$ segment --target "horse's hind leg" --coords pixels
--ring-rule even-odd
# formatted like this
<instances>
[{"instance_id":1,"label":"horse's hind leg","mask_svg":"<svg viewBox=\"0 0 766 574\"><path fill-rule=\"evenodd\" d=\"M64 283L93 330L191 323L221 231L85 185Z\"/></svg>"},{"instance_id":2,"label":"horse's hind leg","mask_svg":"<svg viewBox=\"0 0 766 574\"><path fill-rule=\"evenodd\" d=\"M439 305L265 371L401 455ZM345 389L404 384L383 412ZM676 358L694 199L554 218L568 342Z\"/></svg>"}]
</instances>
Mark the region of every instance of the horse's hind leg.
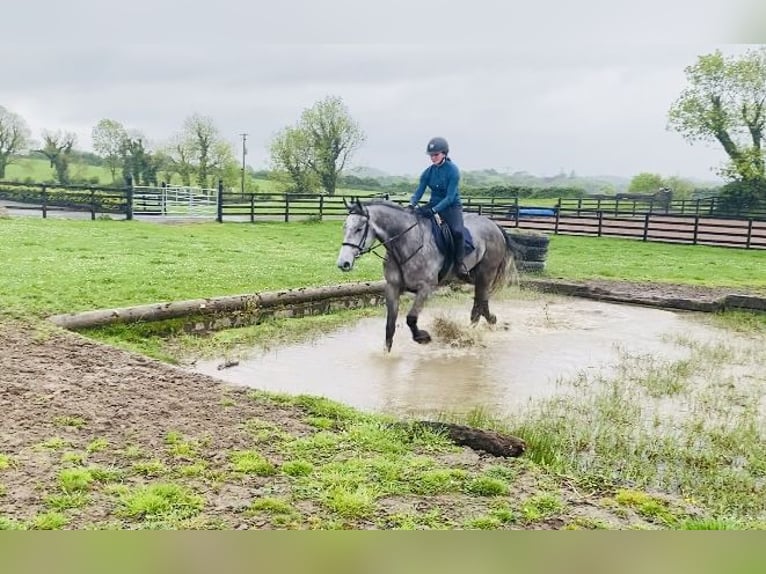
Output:
<instances>
[{"instance_id":1,"label":"horse's hind leg","mask_svg":"<svg viewBox=\"0 0 766 574\"><path fill-rule=\"evenodd\" d=\"M479 265L475 270L475 280L474 301L471 313L471 322L474 326L479 320L483 316L489 324L494 325L497 321L496 316L490 312L488 301L490 280L488 271L485 266Z\"/></svg>"},{"instance_id":2,"label":"horse's hind leg","mask_svg":"<svg viewBox=\"0 0 766 574\"><path fill-rule=\"evenodd\" d=\"M417 325L418 317L427 299L433 291L433 287L422 287L417 291L414 302L407 315L406 322L412 333L413 340L420 344L425 344L431 342L431 336L426 330L419 329Z\"/></svg>"}]
</instances>

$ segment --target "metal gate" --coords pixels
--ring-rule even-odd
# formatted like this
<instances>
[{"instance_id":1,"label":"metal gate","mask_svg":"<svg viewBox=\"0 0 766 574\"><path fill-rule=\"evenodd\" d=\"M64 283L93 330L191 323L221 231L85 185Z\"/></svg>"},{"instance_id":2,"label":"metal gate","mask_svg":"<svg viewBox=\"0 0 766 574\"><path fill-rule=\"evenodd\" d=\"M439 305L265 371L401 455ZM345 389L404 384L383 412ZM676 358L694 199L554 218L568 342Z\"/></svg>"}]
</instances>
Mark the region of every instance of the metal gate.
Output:
<instances>
[{"instance_id":1,"label":"metal gate","mask_svg":"<svg viewBox=\"0 0 766 574\"><path fill-rule=\"evenodd\" d=\"M135 215L146 215L172 217L206 217L215 218L219 191L214 188L201 188L186 186L165 185L160 187L144 186L134 186L133 191L133 211Z\"/></svg>"}]
</instances>

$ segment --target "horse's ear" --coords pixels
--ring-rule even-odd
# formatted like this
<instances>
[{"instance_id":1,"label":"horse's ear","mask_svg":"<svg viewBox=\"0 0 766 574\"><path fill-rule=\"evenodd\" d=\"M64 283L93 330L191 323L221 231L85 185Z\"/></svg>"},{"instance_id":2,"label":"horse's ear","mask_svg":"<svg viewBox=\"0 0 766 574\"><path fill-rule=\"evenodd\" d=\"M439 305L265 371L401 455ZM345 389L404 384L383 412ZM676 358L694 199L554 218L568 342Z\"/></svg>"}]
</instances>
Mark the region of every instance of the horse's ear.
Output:
<instances>
[{"instance_id":1,"label":"horse's ear","mask_svg":"<svg viewBox=\"0 0 766 574\"><path fill-rule=\"evenodd\" d=\"M358 206L360 210L362 210L362 206L359 198L358 196L354 199L356 199L356 203Z\"/></svg>"},{"instance_id":2,"label":"horse's ear","mask_svg":"<svg viewBox=\"0 0 766 574\"><path fill-rule=\"evenodd\" d=\"M348 202L345 196L344 195L342 199L345 207L349 212L351 209L351 207Z\"/></svg>"}]
</instances>

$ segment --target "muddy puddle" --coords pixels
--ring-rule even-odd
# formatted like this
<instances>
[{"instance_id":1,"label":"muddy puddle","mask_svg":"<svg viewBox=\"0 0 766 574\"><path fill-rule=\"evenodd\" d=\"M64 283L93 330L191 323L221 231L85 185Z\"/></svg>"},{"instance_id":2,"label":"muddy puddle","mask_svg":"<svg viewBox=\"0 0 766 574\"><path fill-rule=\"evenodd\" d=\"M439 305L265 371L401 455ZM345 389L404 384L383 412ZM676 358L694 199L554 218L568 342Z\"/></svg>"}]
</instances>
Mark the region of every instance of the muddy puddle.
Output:
<instances>
[{"instance_id":1,"label":"muddy puddle","mask_svg":"<svg viewBox=\"0 0 766 574\"><path fill-rule=\"evenodd\" d=\"M476 329L468 326L469 301L431 304L421 315L420 326L430 331L435 340L427 346L414 343L401 316L391 354L383 351L384 310L379 317L362 319L308 342L253 353L232 366L221 369L224 358L197 361L193 369L235 384L270 391L324 396L364 410L409 416L462 413L477 409L499 416L509 416L532 401L557 394L567 382L579 377L608 376L617 368L621 353L679 361L690 354L688 346L677 342L691 337L706 342L727 341L727 331L706 325L690 313L564 297L538 299L508 299L492 302L499 323L493 328L482 321ZM452 337L438 336L436 326L457 324L460 335L457 341Z\"/></svg>"}]
</instances>

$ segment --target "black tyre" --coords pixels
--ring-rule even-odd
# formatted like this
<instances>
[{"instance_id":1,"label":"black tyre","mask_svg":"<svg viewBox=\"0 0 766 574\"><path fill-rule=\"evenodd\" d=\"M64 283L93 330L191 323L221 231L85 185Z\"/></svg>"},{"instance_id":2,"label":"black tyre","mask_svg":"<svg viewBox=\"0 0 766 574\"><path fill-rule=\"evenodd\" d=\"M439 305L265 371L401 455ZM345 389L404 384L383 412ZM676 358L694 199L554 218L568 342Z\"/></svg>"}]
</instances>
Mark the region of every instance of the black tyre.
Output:
<instances>
[{"instance_id":1,"label":"black tyre","mask_svg":"<svg viewBox=\"0 0 766 574\"><path fill-rule=\"evenodd\" d=\"M544 271L545 267L545 263L537 261L524 261L519 264L519 271L525 273L529 273L540 272Z\"/></svg>"},{"instance_id":2,"label":"black tyre","mask_svg":"<svg viewBox=\"0 0 766 574\"><path fill-rule=\"evenodd\" d=\"M542 262L546 260L548 252L548 247L539 247L525 246L524 261L531 262Z\"/></svg>"},{"instance_id":3,"label":"black tyre","mask_svg":"<svg viewBox=\"0 0 766 574\"><path fill-rule=\"evenodd\" d=\"M550 240L549 236L537 233L513 231L507 230L508 235L516 242L527 247L544 248L548 247Z\"/></svg>"}]
</instances>

